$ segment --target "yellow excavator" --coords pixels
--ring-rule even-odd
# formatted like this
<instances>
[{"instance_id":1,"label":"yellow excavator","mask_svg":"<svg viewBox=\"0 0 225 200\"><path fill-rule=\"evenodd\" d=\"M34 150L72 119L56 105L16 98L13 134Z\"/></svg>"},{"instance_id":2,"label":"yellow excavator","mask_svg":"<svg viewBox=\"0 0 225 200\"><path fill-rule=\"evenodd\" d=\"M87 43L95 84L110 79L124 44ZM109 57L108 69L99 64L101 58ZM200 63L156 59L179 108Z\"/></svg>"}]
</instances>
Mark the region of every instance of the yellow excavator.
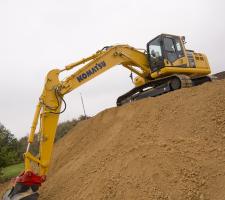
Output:
<instances>
[{"instance_id":1,"label":"yellow excavator","mask_svg":"<svg viewBox=\"0 0 225 200\"><path fill-rule=\"evenodd\" d=\"M35 200L39 198L38 189L45 180L49 168L57 125L60 113L64 112L66 108L66 103L62 97L68 93L87 82L113 67L117 65L121 65L137 75L133 80L135 87L131 90L117 99L117 105L120 106L128 102L135 101L147 97L154 97L160 95L182 88L195 86L211 80L210 73L210 67L206 56L201 53L197 53L192 50L185 49L185 39L184 37L167 34L162 34L148 42L146 50L137 49L128 45L117 45L105 47L89 57L80 60L65 66L63 70L57 69L51 70L47 75L43 91L39 99L36 109L31 129L28 140L28 144L26 152L24 153L25 169L20 175L16 177L13 187L5 193L2 200ZM40 141L39 154L33 156L29 150L34 138L38 121L40 121L39 126ZM67 78L61 81L59 79L60 73L75 68L79 68ZM61 104L64 107L61 109Z\"/></svg>"}]
</instances>

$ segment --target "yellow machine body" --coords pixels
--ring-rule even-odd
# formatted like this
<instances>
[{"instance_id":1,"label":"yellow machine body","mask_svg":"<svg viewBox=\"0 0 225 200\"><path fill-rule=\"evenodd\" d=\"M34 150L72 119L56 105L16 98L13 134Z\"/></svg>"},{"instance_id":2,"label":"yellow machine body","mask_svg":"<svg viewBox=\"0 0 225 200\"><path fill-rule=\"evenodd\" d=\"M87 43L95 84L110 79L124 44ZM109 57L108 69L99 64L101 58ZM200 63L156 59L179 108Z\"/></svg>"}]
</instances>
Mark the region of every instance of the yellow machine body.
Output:
<instances>
[{"instance_id":1,"label":"yellow machine body","mask_svg":"<svg viewBox=\"0 0 225 200\"><path fill-rule=\"evenodd\" d=\"M184 38L182 37L166 34L161 34L149 42L145 51L137 49L128 45L117 45L104 48L89 57L80 60L65 66L62 70L56 69L51 70L47 75L43 91L40 97L35 113L29 137L27 150L24 155L25 161L25 173L31 171L42 177L47 175L50 163L59 115L61 112L62 101L64 103L63 96L115 66L120 65L126 68L138 76L134 79L134 84L138 87L153 81L176 74L181 74L190 77L200 77L210 74L210 67L206 56L201 53L195 53L194 51L186 50L184 44ZM39 154L36 156L30 153L29 148L34 139L34 135L36 131L40 133L40 143ZM77 67L80 67L74 73L64 80L60 82L59 78L59 74ZM32 162L37 164L38 171L32 168ZM39 130L36 129L39 120L40 127Z\"/></svg>"}]
</instances>

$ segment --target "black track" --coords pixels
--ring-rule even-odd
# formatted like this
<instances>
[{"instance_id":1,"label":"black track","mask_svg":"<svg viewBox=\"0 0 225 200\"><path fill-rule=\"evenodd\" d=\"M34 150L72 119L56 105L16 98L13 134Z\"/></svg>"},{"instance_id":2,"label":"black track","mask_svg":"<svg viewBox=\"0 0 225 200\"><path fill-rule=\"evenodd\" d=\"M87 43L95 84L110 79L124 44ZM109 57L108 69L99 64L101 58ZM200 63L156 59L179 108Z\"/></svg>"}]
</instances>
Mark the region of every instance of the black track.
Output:
<instances>
[{"instance_id":1,"label":"black track","mask_svg":"<svg viewBox=\"0 0 225 200\"><path fill-rule=\"evenodd\" d=\"M189 77L185 75L175 75L171 76L156 80L154 80L141 86L134 88L117 99L117 106L120 106L124 104L129 102L134 101L148 97L155 97L174 90L182 88L196 86L212 80L209 76L205 76L193 78L192 79Z\"/></svg>"}]
</instances>

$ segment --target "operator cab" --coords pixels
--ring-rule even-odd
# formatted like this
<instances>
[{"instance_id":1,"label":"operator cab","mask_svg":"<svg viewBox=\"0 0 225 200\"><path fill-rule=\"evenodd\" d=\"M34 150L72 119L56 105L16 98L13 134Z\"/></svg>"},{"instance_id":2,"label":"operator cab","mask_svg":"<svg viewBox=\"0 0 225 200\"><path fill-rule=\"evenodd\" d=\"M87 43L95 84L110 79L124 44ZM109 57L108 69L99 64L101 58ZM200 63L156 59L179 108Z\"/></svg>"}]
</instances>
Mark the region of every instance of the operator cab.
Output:
<instances>
[{"instance_id":1,"label":"operator cab","mask_svg":"<svg viewBox=\"0 0 225 200\"><path fill-rule=\"evenodd\" d=\"M166 66L173 66L173 63L177 61L179 59L185 56L184 51L184 37L180 38L182 37L171 35L165 34L161 34L149 42L147 44L147 48L148 58L150 63L150 67L152 71L153 72L158 71L162 68ZM177 64L176 67L178 67Z\"/></svg>"}]
</instances>

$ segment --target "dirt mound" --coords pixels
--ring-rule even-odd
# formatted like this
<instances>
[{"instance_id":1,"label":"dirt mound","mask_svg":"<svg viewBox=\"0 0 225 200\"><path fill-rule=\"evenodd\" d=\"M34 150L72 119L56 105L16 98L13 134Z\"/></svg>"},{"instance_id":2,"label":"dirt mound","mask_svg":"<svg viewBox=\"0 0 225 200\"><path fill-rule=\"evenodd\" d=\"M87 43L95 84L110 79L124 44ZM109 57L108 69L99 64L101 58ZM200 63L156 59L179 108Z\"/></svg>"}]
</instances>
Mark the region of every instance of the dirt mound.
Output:
<instances>
[{"instance_id":1,"label":"dirt mound","mask_svg":"<svg viewBox=\"0 0 225 200\"><path fill-rule=\"evenodd\" d=\"M0 200L1 198L4 194L11 186L12 182L11 184L11 181L7 181L9 182L1 183L0 184Z\"/></svg>"},{"instance_id":2,"label":"dirt mound","mask_svg":"<svg viewBox=\"0 0 225 200\"><path fill-rule=\"evenodd\" d=\"M220 79L225 79L225 71L221 72L220 72L216 74L213 74L218 78L216 79L222 80Z\"/></svg>"},{"instance_id":3,"label":"dirt mound","mask_svg":"<svg viewBox=\"0 0 225 200\"><path fill-rule=\"evenodd\" d=\"M42 200L64 199L69 200L102 200L111 199L120 200L124 199L176 200L225 200L225 80L222 80L192 88L183 89L154 98L150 98L128 104L121 107L108 109L91 118L78 124L73 130L57 143L55 147L53 161L47 181L40 190Z\"/></svg>"}]
</instances>

